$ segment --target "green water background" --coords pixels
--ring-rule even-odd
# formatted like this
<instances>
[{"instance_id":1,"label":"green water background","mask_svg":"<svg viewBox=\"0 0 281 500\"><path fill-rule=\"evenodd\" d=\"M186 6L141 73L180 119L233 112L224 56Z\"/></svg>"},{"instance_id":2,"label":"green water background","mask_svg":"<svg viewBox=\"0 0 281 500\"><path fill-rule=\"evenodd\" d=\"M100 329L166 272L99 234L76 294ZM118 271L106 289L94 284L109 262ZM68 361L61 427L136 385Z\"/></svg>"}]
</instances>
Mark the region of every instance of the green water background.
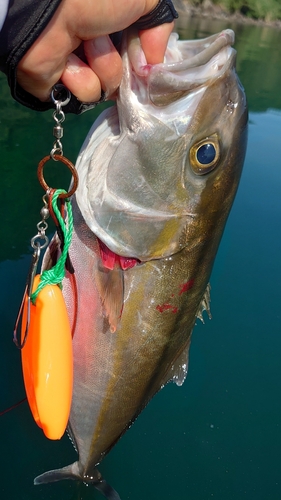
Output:
<instances>
[{"instance_id":1,"label":"green water background","mask_svg":"<svg viewBox=\"0 0 281 500\"><path fill-rule=\"evenodd\" d=\"M281 239L280 230L281 206L281 31L270 28L182 17L177 26L183 38L204 37L230 26L236 31L237 69L246 90L250 112L249 142L245 165L240 186L217 257L212 276L212 320L196 326L193 336L188 377L182 389L170 384L158 394L100 466L103 475L118 491L122 500L260 500L281 500L281 385L280 368L281 346ZM24 398L19 352L12 343L13 325L22 294L30 257L29 240L36 232L43 191L37 182L36 167L39 160L49 152L53 141L51 112L43 114L30 111L11 100L5 79L0 79L0 148L1 156L0 211L0 294L1 325L0 344L0 411ZM76 455L67 437L58 442L48 441L33 421L26 402L0 418L0 498L12 500L101 500L101 495L92 488L71 481L34 487L33 478L44 471L72 463ZM79 117L67 116L63 141L65 154L74 161L85 136L97 113L92 111ZM54 170L52 164L48 170L48 184L68 187L68 174Z\"/></svg>"}]
</instances>

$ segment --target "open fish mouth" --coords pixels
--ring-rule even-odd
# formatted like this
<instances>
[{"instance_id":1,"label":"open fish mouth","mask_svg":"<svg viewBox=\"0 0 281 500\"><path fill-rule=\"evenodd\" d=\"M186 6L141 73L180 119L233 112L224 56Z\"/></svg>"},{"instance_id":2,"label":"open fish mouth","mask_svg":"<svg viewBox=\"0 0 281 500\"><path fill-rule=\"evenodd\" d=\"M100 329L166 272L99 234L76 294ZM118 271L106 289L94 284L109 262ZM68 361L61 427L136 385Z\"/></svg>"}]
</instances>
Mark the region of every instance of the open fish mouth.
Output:
<instances>
[{"instance_id":1,"label":"open fish mouth","mask_svg":"<svg viewBox=\"0 0 281 500\"><path fill-rule=\"evenodd\" d=\"M151 66L147 64L137 36L133 31L128 31L128 57L136 77L146 77L147 96L152 103L157 106L162 106L172 102L172 94L175 100L180 98L187 92L208 84L221 76L228 70L230 66L235 64L234 56L236 52L230 47L234 44L235 38L234 32L230 29L226 29L220 33L200 40L187 40L181 41L176 33L171 34L168 47L165 56L165 61L161 64ZM131 82L132 90L136 90L140 97L144 95L136 81Z\"/></svg>"},{"instance_id":2,"label":"open fish mouth","mask_svg":"<svg viewBox=\"0 0 281 500\"><path fill-rule=\"evenodd\" d=\"M105 111L90 130L77 162L77 168L80 180L77 192L77 203L87 224L92 231L110 250L118 255L143 261L167 257L181 250L185 244L181 236L197 215L197 204L208 178L199 178L190 171L189 151L193 148L194 125L193 120L208 88L234 69L236 52L231 46L234 42L234 32L228 29L202 40L180 41L176 33L171 34L163 64L148 65L142 50L138 33L131 27L125 32L122 50L123 74L116 106ZM213 135L217 139L218 125L214 125L214 129L209 131L208 136ZM223 96L217 106L226 109ZM202 141L206 137L202 129Z\"/></svg>"}]
</instances>

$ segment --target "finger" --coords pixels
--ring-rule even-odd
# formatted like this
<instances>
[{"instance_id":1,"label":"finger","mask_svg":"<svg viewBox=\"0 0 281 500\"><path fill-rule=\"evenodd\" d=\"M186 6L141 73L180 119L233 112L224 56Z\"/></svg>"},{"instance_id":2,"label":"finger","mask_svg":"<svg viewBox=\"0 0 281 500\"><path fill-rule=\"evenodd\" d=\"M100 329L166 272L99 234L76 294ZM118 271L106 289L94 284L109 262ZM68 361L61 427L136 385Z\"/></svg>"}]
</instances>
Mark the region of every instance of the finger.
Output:
<instances>
[{"instance_id":1,"label":"finger","mask_svg":"<svg viewBox=\"0 0 281 500\"><path fill-rule=\"evenodd\" d=\"M101 36L91 40L84 42L84 50L89 65L99 78L103 91L109 96L114 93L120 84L122 76L122 61L120 56L110 39L109 36Z\"/></svg>"},{"instance_id":2,"label":"finger","mask_svg":"<svg viewBox=\"0 0 281 500\"><path fill-rule=\"evenodd\" d=\"M142 47L145 54L146 58L148 64L157 64L163 62L166 49L169 37L174 27L174 22L170 23L166 23L162 25L146 30L141 30L139 34Z\"/></svg>"},{"instance_id":3,"label":"finger","mask_svg":"<svg viewBox=\"0 0 281 500\"><path fill-rule=\"evenodd\" d=\"M101 96L101 84L98 77L87 64L86 64L73 53L69 55L69 56L64 70L60 78L62 83L82 102L94 102L99 100Z\"/></svg>"},{"instance_id":4,"label":"finger","mask_svg":"<svg viewBox=\"0 0 281 500\"><path fill-rule=\"evenodd\" d=\"M121 58L108 36L103 36L84 42L84 51L88 64L85 63L74 54L70 54L64 71L61 77L62 83L80 100L84 102L91 102L98 101L101 96L101 90L104 91L107 97L111 96L119 86L122 75L122 63Z\"/></svg>"}]
</instances>

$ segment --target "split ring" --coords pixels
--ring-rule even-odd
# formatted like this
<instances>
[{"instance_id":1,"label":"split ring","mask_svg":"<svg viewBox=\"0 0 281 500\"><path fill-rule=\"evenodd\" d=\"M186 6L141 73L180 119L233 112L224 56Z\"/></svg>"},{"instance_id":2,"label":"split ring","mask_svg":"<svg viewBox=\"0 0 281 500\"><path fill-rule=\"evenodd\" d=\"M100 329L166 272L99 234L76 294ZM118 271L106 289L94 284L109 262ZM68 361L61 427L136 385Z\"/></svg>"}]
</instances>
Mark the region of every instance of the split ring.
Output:
<instances>
[{"instance_id":1,"label":"split ring","mask_svg":"<svg viewBox=\"0 0 281 500\"><path fill-rule=\"evenodd\" d=\"M72 162L62 155L58 155L54 154L53 157L54 160L59 161L66 165L71 172L73 179L73 183L69 192L60 194L58 197L61 198L67 198L73 195L77 189L78 183L78 175L76 170ZM51 189L46 182L43 175L43 171L45 163L51 159L52 159L50 155L48 155L41 160L38 165L37 174L39 182L43 189L47 191Z\"/></svg>"},{"instance_id":2,"label":"split ring","mask_svg":"<svg viewBox=\"0 0 281 500\"><path fill-rule=\"evenodd\" d=\"M55 105L64 106L68 104L70 100L71 96L71 94L70 92L64 85L60 84L56 84L53 88L51 93L51 97L53 102ZM64 100L63 101L58 97L60 97L64 94L64 96L66 96ZM56 93L58 98L56 100L55 94Z\"/></svg>"}]
</instances>

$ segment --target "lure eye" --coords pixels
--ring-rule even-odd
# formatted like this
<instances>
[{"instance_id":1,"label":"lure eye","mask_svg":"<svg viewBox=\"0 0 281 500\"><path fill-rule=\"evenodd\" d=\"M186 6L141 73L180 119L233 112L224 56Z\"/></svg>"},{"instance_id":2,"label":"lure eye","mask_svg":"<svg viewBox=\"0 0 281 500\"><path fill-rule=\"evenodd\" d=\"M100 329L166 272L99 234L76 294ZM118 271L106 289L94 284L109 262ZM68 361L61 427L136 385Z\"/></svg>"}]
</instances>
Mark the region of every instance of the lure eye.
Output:
<instances>
[{"instance_id":1,"label":"lure eye","mask_svg":"<svg viewBox=\"0 0 281 500\"><path fill-rule=\"evenodd\" d=\"M206 174L211 171L217 166L220 154L219 142L217 136L212 136L200 141L192 146L190 150L190 163L194 173L198 175L202 175Z\"/></svg>"}]
</instances>

